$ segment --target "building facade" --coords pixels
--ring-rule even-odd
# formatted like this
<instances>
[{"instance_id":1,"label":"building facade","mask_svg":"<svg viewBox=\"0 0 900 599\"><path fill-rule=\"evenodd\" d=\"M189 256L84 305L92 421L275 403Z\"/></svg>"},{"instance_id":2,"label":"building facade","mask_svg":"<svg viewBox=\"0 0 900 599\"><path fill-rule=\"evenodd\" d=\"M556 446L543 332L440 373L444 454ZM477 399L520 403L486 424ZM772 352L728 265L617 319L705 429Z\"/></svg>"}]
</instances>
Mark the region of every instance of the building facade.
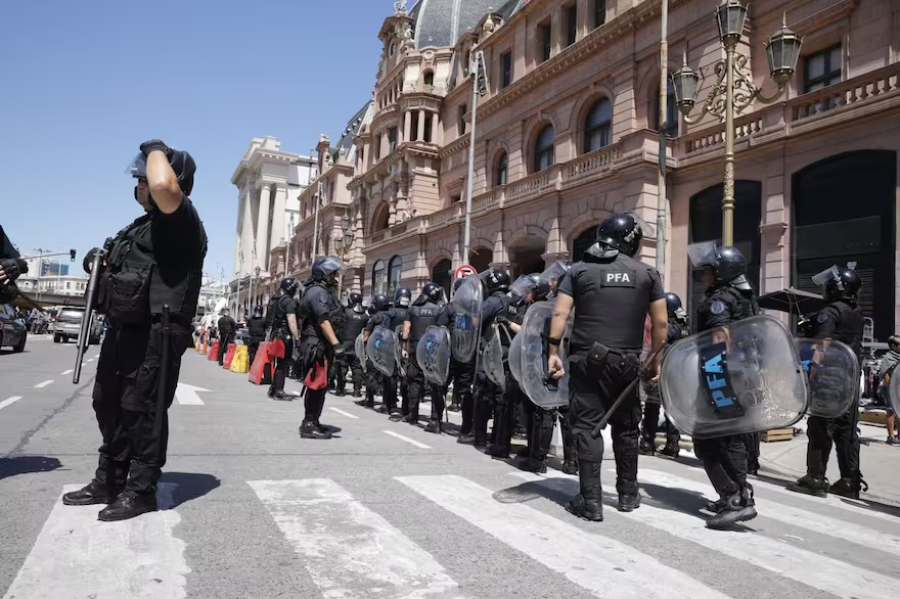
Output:
<instances>
[{"instance_id":1,"label":"building facade","mask_svg":"<svg viewBox=\"0 0 900 599\"><path fill-rule=\"evenodd\" d=\"M277 138L268 137L252 139L230 180L238 189L238 213L235 234L235 249L233 267L234 278L230 284L232 314L241 320L256 305L264 304L269 300L265 290L271 287L272 271L271 257L273 249L287 245L292 235L291 231L300 219L299 196L315 177L316 167L313 158L283 151Z\"/></svg>"}]
</instances>

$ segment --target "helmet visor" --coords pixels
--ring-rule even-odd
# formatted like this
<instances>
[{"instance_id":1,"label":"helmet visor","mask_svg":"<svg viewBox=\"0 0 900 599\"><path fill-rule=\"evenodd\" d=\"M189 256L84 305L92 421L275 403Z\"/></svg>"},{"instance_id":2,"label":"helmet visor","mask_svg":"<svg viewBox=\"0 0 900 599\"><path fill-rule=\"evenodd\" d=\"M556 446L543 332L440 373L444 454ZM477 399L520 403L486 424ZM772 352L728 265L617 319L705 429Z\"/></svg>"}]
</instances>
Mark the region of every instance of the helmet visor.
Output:
<instances>
[{"instance_id":1,"label":"helmet visor","mask_svg":"<svg viewBox=\"0 0 900 599\"><path fill-rule=\"evenodd\" d=\"M708 266L715 267L718 263L717 242L713 241L706 241L688 245L687 251L691 264L696 268L702 268Z\"/></svg>"},{"instance_id":2,"label":"helmet visor","mask_svg":"<svg viewBox=\"0 0 900 599\"><path fill-rule=\"evenodd\" d=\"M559 279L571 268L562 261L556 261L549 267L539 275L541 279L547 282L552 288Z\"/></svg>"},{"instance_id":3,"label":"helmet visor","mask_svg":"<svg viewBox=\"0 0 900 599\"><path fill-rule=\"evenodd\" d=\"M511 284L508 293L515 300L519 300L525 298L529 292L533 291L534 285L533 279L526 275L522 275Z\"/></svg>"},{"instance_id":4,"label":"helmet visor","mask_svg":"<svg viewBox=\"0 0 900 599\"><path fill-rule=\"evenodd\" d=\"M827 269L813 276L812 279L813 283L819 286L822 286L826 284L831 280L840 281L840 273L837 266L833 265Z\"/></svg>"},{"instance_id":5,"label":"helmet visor","mask_svg":"<svg viewBox=\"0 0 900 599\"><path fill-rule=\"evenodd\" d=\"M344 267L342 263L336 256L323 256L320 260L317 266L324 274L329 275L336 273Z\"/></svg>"},{"instance_id":6,"label":"helmet visor","mask_svg":"<svg viewBox=\"0 0 900 599\"><path fill-rule=\"evenodd\" d=\"M129 163L125 170L125 173L135 178L146 177L146 158L143 153L139 153Z\"/></svg>"}]
</instances>

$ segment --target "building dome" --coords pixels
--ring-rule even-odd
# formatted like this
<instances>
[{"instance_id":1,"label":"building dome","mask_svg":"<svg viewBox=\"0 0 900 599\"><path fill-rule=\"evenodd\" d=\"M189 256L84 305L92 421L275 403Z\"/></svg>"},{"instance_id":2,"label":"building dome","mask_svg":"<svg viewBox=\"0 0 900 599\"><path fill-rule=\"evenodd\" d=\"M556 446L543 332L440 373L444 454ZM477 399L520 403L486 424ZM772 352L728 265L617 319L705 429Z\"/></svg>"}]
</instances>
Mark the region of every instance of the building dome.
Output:
<instances>
[{"instance_id":1,"label":"building dome","mask_svg":"<svg viewBox=\"0 0 900 599\"><path fill-rule=\"evenodd\" d=\"M455 46L461 35L475 28L480 20L490 12L500 12L501 7L509 4L508 0L420 0L410 11L409 16L415 20L414 36L416 49L431 47L448 47Z\"/></svg>"}]
</instances>

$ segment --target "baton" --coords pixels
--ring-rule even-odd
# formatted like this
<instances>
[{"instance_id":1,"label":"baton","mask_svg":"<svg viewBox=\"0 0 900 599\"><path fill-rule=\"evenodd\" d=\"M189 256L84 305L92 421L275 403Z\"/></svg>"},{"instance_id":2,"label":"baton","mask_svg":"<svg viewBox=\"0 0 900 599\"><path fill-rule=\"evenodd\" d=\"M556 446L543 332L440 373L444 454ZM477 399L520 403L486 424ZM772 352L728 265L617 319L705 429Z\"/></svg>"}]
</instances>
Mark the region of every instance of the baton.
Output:
<instances>
[{"instance_id":1,"label":"baton","mask_svg":"<svg viewBox=\"0 0 900 599\"><path fill-rule=\"evenodd\" d=\"M78 384L80 380L84 354L88 346L93 320L93 308L96 298L98 283L101 267L102 257L106 255L106 251L102 249L98 249L94 255L90 276L85 296L86 304L86 311L81 323L80 332L77 343L76 362L73 377L73 384Z\"/></svg>"},{"instance_id":2,"label":"baton","mask_svg":"<svg viewBox=\"0 0 900 599\"><path fill-rule=\"evenodd\" d=\"M168 304L164 304L162 311L161 352L160 361L159 378L157 385L156 411L154 416L153 433L153 439L158 441L161 432L162 420L166 402L169 364L170 334L170 308ZM160 451L162 451L162 444L160 444Z\"/></svg>"},{"instance_id":3,"label":"baton","mask_svg":"<svg viewBox=\"0 0 900 599\"><path fill-rule=\"evenodd\" d=\"M591 432L591 436L594 440L600 436L603 428L605 427L612 416L634 387L640 381L643 369L649 364L662 349L666 345L664 344L658 349L653 351L647 359L641 364L638 374L625 389L621 392L612 406L603 416L598 424Z\"/></svg>"}]
</instances>

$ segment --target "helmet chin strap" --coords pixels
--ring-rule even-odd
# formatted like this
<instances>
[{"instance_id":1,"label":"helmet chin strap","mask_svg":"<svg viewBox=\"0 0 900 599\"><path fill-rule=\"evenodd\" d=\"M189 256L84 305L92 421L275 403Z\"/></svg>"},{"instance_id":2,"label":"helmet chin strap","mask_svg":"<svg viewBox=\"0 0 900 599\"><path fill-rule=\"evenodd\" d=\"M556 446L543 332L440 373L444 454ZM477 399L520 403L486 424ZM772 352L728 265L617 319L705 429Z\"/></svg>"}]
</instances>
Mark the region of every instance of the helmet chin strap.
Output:
<instances>
[{"instance_id":1,"label":"helmet chin strap","mask_svg":"<svg viewBox=\"0 0 900 599\"><path fill-rule=\"evenodd\" d=\"M157 210L158 208L148 191L148 201L153 210ZM134 186L134 196L135 200L138 200L138 186Z\"/></svg>"}]
</instances>

